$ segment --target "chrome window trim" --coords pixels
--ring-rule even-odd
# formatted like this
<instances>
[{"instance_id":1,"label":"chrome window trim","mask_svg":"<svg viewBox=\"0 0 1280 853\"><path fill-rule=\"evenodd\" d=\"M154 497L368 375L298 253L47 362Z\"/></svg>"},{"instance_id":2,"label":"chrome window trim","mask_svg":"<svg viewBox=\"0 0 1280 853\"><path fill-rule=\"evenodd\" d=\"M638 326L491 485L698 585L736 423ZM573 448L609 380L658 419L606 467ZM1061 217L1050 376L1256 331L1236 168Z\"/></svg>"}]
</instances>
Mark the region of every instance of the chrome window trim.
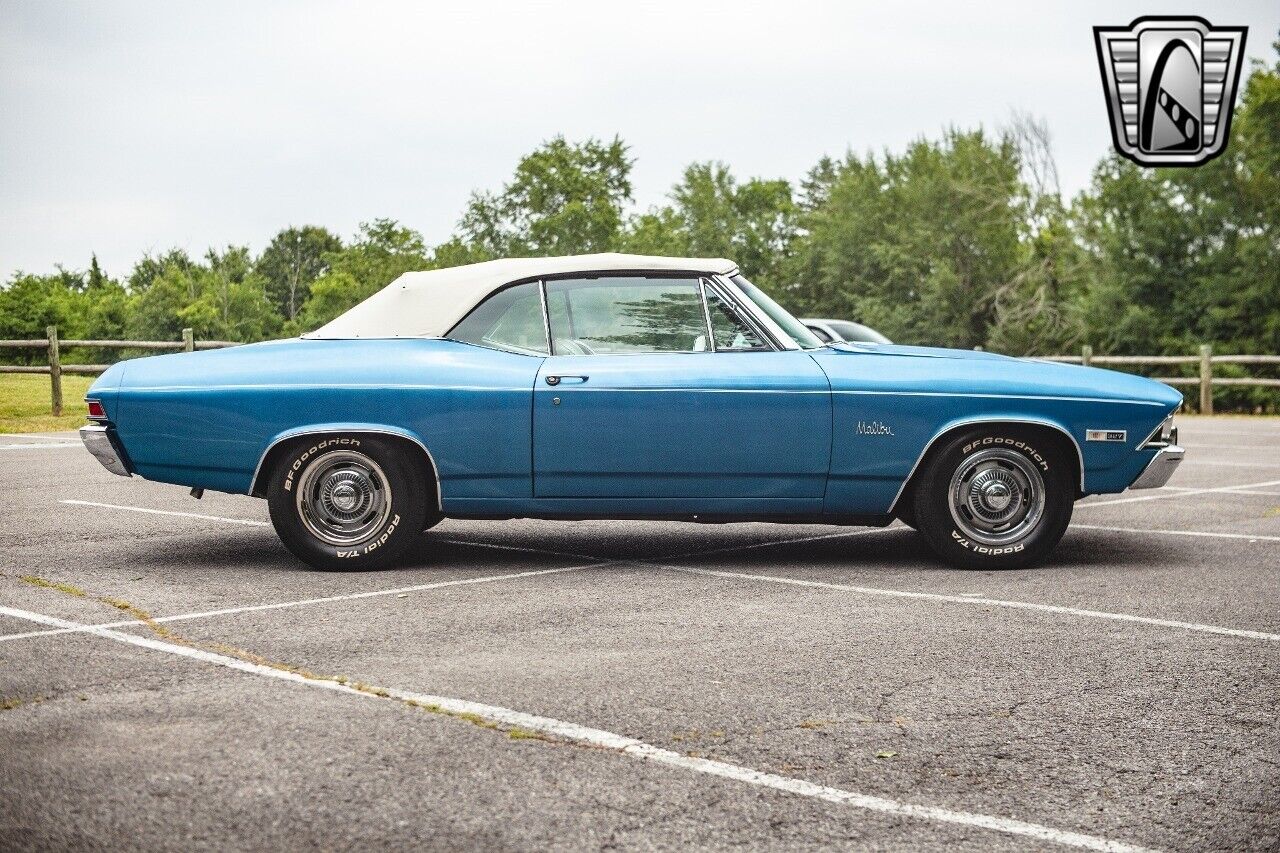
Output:
<instances>
[{"instance_id":1,"label":"chrome window trim","mask_svg":"<svg viewBox=\"0 0 1280 853\"><path fill-rule=\"evenodd\" d=\"M542 316L547 348L547 357L555 355L553 342L550 331L549 320L549 310L547 297L546 284L545 279L539 279L538 284L541 303Z\"/></svg>"},{"instance_id":2,"label":"chrome window trim","mask_svg":"<svg viewBox=\"0 0 1280 853\"><path fill-rule=\"evenodd\" d=\"M707 291L709 284L705 276L700 279L700 292L702 304L704 321L706 327L708 351L713 352L717 352L715 339L713 331L709 309Z\"/></svg>"},{"instance_id":3,"label":"chrome window trim","mask_svg":"<svg viewBox=\"0 0 1280 853\"><path fill-rule=\"evenodd\" d=\"M256 490L263 463L274 447L283 442L307 436L333 434L350 432L380 434L410 440L422 449L430 461L435 472L437 504L436 510L443 512L440 469L431 453L422 441L415 437L398 431L376 427L326 428L313 429L304 427L295 432L287 433L273 440L262 453L255 467L248 494L253 495Z\"/></svg>"},{"instance_id":4,"label":"chrome window trim","mask_svg":"<svg viewBox=\"0 0 1280 853\"><path fill-rule=\"evenodd\" d=\"M1072 443L1076 450L1079 463L1079 486L1082 493L1085 489L1084 455L1079 443L1071 433L1061 426L1051 421L1036 419L992 416L972 418L948 425L936 432L920 453L907 476L903 481L887 512L892 514L905 489L931 447L943 435L962 427L986 423L1018 423L1049 427L1065 435Z\"/></svg>"},{"instance_id":5,"label":"chrome window trim","mask_svg":"<svg viewBox=\"0 0 1280 853\"><path fill-rule=\"evenodd\" d=\"M731 301L737 304L740 309L744 310L760 326L768 332L768 337L772 338L777 350L803 351L802 347L795 341L757 305L750 299L734 284L729 276L716 275L716 282L720 289L732 297Z\"/></svg>"},{"instance_id":6,"label":"chrome window trim","mask_svg":"<svg viewBox=\"0 0 1280 853\"><path fill-rule=\"evenodd\" d=\"M739 316L747 325L767 346L768 350L725 350L729 352L778 351L783 348L770 331L760 325L755 314L743 306L740 293L735 299L733 294L725 292L718 282L708 280L709 287L714 294L737 312ZM755 307L752 302L750 307Z\"/></svg>"}]
</instances>

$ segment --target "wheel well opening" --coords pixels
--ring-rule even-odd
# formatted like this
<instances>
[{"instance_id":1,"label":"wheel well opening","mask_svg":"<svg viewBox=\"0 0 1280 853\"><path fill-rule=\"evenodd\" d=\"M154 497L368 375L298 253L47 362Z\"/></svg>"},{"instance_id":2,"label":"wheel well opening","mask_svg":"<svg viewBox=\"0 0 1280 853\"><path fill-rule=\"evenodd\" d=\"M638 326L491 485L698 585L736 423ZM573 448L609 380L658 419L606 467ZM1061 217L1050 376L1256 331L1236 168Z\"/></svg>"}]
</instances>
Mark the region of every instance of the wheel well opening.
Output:
<instances>
[{"instance_id":1,"label":"wheel well opening","mask_svg":"<svg viewBox=\"0 0 1280 853\"><path fill-rule=\"evenodd\" d=\"M340 434L366 437L386 441L400 447L416 466L428 487L429 507L433 512L440 512L439 480L433 459L423 446L415 441L393 433L366 432L358 430L344 431ZM294 447L322 436L332 434L327 432L304 433L282 440L270 447L260 464L250 492L252 496L265 498L271 474L281 458L289 454Z\"/></svg>"},{"instance_id":2,"label":"wheel well opening","mask_svg":"<svg viewBox=\"0 0 1280 853\"><path fill-rule=\"evenodd\" d=\"M1082 460L1076 443L1060 429L1043 424L1018 421L986 421L977 423L960 424L947 430L936 437L916 465L895 504L892 512L900 513L904 506L909 506L916 483L931 460L952 438L961 433L978 429L1008 427L1034 434L1061 456L1071 468L1077 500L1082 494Z\"/></svg>"}]
</instances>

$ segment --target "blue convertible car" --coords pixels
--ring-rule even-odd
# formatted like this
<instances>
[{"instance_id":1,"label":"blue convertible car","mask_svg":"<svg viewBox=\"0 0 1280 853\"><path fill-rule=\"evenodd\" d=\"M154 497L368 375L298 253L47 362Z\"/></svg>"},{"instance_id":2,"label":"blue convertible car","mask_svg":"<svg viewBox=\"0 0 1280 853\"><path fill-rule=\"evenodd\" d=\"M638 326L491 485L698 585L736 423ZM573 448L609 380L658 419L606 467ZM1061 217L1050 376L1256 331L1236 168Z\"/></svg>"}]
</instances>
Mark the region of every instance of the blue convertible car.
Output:
<instances>
[{"instance_id":1,"label":"blue convertible car","mask_svg":"<svg viewBox=\"0 0 1280 853\"><path fill-rule=\"evenodd\" d=\"M664 518L707 522L749 520L885 525L897 517L916 529L943 559L960 567L1026 566L1045 557L1064 534L1077 498L1164 484L1183 456L1171 421L1182 395L1161 383L1126 374L977 352L889 345L825 344L724 260L603 255L508 260L406 275L327 325L299 339L125 361L110 368L89 390L91 423L80 431L89 450L113 473L186 486L264 497L278 535L297 557L318 568L365 568L387 564L440 518Z\"/></svg>"}]
</instances>

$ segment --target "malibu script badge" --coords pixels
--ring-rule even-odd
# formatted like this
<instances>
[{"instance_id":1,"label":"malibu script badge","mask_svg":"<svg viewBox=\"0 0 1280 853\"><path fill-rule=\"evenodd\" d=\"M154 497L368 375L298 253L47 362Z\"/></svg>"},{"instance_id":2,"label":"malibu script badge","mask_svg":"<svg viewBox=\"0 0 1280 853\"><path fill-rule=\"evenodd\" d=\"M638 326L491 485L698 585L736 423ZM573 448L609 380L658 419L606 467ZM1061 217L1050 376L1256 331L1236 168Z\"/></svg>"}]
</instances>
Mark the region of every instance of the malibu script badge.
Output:
<instances>
[{"instance_id":1,"label":"malibu script badge","mask_svg":"<svg viewBox=\"0 0 1280 853\"><path fill-rule=\"evenodd\" d=\"M894 434L890 426L880 421L876 420L866 422L859 420L856 427L856 434L861 435L881 435L892 436Z\"/></svg>"},{"instance_id":2,"label":"malibu script badge","mask_svg":"<svg viewBox=\"0 0 1280 853\"><path fill-rule=\"evenodd\" d=\"M1094 34L1114 144L1119 154L1143 166L1198 166L1221 154L1226 147L1247 31L1247 27L1215 27L1200 17L1139 17L1128 27L1094 27Z\"/></svg>"}]
</instances>

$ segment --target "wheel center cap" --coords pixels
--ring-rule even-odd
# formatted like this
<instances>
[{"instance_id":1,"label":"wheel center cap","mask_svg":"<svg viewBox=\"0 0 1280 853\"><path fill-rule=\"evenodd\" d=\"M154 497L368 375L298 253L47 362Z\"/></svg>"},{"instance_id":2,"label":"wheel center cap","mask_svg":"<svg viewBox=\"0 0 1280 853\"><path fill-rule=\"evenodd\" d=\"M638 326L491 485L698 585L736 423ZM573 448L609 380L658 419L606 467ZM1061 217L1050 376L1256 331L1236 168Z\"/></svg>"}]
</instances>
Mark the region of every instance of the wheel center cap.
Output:
<instances>
[{"instance_id":1,"label":"wheel center cap","mask_svg":"<svg viewBox=\"0 0 1280 853\"><path fill-rule=\"evenodd\" d=\"M350 483L342 483L334 487L330 499L335 507L344 512L353 510L358 502L358 495L356 490Z\"/></svg>"},{"instance_id":2,"label":"wheel center cap","mask_svg":"<svg viewBox=\"0 0 1280 853\"><path fill-rule=\"evenodd\" d=\"M1001 511L1008 507L1012 499L1012 494L1008 486L1000 482L994 482L989 484L983 489L982 496L983 503L993 511Z\"/></svg>"}]
</instances>

